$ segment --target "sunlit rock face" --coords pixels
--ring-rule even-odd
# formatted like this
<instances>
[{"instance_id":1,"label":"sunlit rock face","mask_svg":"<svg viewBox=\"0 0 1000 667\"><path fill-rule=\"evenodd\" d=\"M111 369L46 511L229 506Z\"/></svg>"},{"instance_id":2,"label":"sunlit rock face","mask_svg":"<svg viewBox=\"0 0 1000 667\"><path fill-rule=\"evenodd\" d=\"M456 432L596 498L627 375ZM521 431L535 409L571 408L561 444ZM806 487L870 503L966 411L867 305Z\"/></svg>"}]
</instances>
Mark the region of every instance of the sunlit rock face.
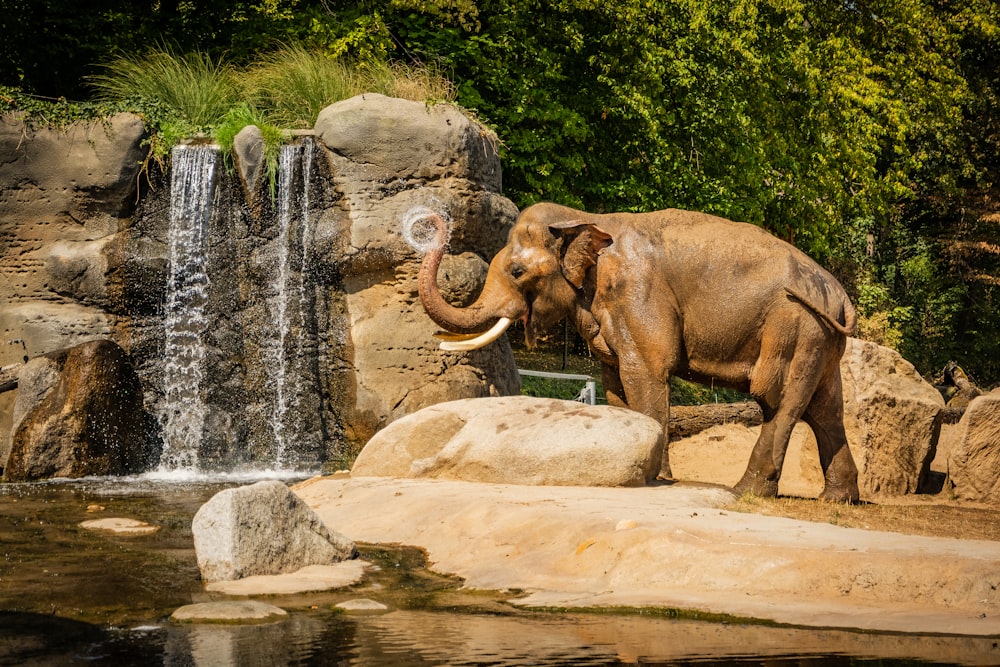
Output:
<instances>
[{"instance_id":1,"label":"sunlit rock face","mask_svg":"<svg viewBox=\"0 0 1000 667\"><path fill-rule=\"evenodd\" d=\"M663 429L655 419L625 408L588 405L570 401L524 396L512 396L479 401L463 400L442 403L417 412L393 423L370 440L351 469L354 476L448 479L475 482L531 485L641 487L653 481L659 469L663 445Z\"/></svg>"},{"instance_id":2,"label":"sunlit rock face","mask_svg":"<svg viewBox=\"0 0 1000 667\"><path fill-rule=\"evenodd\" d=\"M929 383L922 379L913 366L892 349L850 337L841 364L844 388L845 426L848 441L859 470L859 484L863 498L916 493L924 482L935 454L940 431L944 402L939 392Z\"/></svg>"},{"instance_id":3,"label":"sunlit rock face","mask_svg":"<svg viewBox=\"0 0 1000 667\"><path fill-rule=\"evenodd\" d=\"M310 565L326 565L357 557L358 553L354 542L326 526L313 511L280 481L270 480L247 486L227 489L218 493L201 507L192 520L192 531L199 568L205 582L229 581L252 576L291 573Z\"/></svg>"},{"instance_id":4,"label":"sunlit rock face","mask_svg":"<svg viewBox=\"0 0 1000 667\"><path fill-rule=\"evenodd\" d=\"M960 440L948 460L949 480L953 494L960 499L1000 505L1000 480L997 475L1000 470L1000 388L991 392L977 397L971 401L958 426Z\"/></svg>"},{"instance_id":5,"label":"sunlit rock face","mask_svg":"<svg viewBox=\"0 0 1000 667\"><path fill-rule=\"evenodd\" d=\"M140 118L122 113L107 123L60 130L28 127L13 114L0 118L0 368L97 338L112 340L125 351L140 377L144 408L158 423L146 450L162 452L154 465L164 469L316 468L360 448L371 435L400 417L442 400L515 393L519 383L507 341L467 355L439 352L432 336L435 328L416 299L420 253L408 243L400 222L409 210L424 205L452 220L451 249L442 272L442 290L458 304L478 292L487 260L502 246L517 209L500 194L500 164L488 132L454 109L368 95L329 107L321 115L315 132L298 133L280 152L273 182L267 179L255 133L244 134L232 169L214 147L192 145L175 151L166 174L145 160L144 131ZM16 389L0 393L0 454L9 446Z\"/></svg>"},{"instance_id":6,"label":"sunlit rock face","mask_svg":"<svg viewBox=\"0 0 1000 667\"><path fill-rule=\"evenodd\" d=\"M54 477L74 478L95 475L119 475L139 472L147 467L154 452L149 446L152 425L143 407L142 390L138 376L120 347L108 340L95 340L31 360L21 368L19 375L19 395L15 407L11 449L5 465L3 479L7 481L29 481Z\"/></svg>"}]
</instances>

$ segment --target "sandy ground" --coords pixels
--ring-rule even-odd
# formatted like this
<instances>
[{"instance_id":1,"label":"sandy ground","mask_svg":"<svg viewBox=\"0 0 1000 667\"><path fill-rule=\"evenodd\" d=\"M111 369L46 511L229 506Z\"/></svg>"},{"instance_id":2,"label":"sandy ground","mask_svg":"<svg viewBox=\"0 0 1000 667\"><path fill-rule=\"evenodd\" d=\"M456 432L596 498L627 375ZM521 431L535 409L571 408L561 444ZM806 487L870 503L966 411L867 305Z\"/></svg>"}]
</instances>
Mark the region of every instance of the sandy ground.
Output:
<instances>
[{"instance_id":1,"label":"sandy ground","mask_svg":"<svg viewBox=\"0 0 1000 667\"><path fill-rule=\"evenodd\" d=\"M431 480L336 476L305 481L294 489L329 526L360 542L407 544L425 549L433 570L462 577L469 588L518 592L515 604L531 607L660 607L688 609L814 627L989 636L1000 633L1000 543L902 535L722 510L733 498L727 488L687 483L641 488L534 487Z\"/></svg>"}]
</instances>

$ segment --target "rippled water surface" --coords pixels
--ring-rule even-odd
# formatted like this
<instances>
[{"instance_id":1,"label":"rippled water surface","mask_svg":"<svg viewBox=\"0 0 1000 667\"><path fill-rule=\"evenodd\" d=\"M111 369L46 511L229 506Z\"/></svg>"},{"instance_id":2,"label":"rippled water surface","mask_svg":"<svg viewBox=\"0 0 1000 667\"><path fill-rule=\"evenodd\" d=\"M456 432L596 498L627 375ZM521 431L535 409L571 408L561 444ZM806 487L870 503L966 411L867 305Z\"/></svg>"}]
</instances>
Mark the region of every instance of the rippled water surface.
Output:
<instances>
[{"instance_id":1,"label":"rippled water surface","mask_svg":"<svg viewBox=\"0 0 1000 667\"><path fill-rule=\"evenodd\" d=\"M1000 664L1000 650L996 639L897 635L776 627L736 622L708 622L652 613L635 614L531 612L517 609L499 595L461 590L459 580L429 572L417 550L361 545L362 557L377 565L363 582L347 590L266 598L291 613L284 622L262 625L177 625L166 619L175 608L190 603L226 599L225 595L205 593L200 581L190 531L191 519L201 504L221 489L255 480L234 477L203 480L102 479L0 486L0 665L401 665L663 665L692 664L823 665ZM162 527L150 537L124 537L79 528L82 520L112 517L137 518ZM384 614L350 615L333 610L335 603L361 597L379 600L392 610Z\"/></svg>"}]
</instances>

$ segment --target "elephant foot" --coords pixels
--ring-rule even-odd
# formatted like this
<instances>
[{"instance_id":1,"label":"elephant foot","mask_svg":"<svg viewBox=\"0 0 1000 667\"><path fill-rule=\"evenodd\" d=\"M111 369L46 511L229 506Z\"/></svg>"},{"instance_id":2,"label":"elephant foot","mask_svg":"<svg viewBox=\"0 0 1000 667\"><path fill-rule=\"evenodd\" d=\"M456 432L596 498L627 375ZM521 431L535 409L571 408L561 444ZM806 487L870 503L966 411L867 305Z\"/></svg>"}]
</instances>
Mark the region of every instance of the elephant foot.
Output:
<instances>
[{"instance_id":1,"label":"elephant foot","mask_svg":"<svg viewBox=\"0 0 1000 667\"><path fill-rule=\"evenodd\" d=\"M831 502L849 504L860 504L860 496L857 486L852 487L832 487L827 484L819 497L820 500Z\"/></svg>"},{"instance_id":2,"label":"elephant foot","mask_svg":"<svg viewBox=\"0 0 1000 667\"><path fill-rule=\"evenodd\" d=\"M778 481L768 479L762 475L747 471L741 480L734 488L735 493L740 496L747 494L751 494L761 497L776 497L778 494Z\"/></svg>"}]
</instances>

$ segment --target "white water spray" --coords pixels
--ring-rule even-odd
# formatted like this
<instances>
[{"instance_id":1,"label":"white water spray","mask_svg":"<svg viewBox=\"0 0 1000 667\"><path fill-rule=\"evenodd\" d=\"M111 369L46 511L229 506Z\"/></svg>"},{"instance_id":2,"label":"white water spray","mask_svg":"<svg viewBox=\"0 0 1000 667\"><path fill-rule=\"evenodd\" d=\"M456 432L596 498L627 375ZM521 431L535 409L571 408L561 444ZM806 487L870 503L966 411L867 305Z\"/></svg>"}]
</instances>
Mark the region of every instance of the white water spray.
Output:
<instances>
[{"instance_id":1,"label":"white water spray","mask_svg":"<svg viewBox=\"0 0 1000 667\"><path fill-rule=\"evenodd\" d=\"M218 149L210 146L179 146L173 149L170 212L168 235L169 269L165 324L164 369L164 407L161 415L163 446L159 470L195 470L207 412L202 393L206 347L203 337L208 322L205 310L210 282L206 268L205 241L215 190Z\"/></svg>"},{"instance_id":2,"label":"white water spray","mask_svg":"<svg viewBox=\"0 0 1000 667\"><path fill-rule=\"evenodd\" d=\"M440 212L425 206L415 206L408 210L402 218L402 229L403 237L411 247L419 253L423 254L437 247L436 235L437 231L433 218L440 217L447 226L449 239L452 227L451 217L445 212Z\"/></svg>"}]
</instances>

